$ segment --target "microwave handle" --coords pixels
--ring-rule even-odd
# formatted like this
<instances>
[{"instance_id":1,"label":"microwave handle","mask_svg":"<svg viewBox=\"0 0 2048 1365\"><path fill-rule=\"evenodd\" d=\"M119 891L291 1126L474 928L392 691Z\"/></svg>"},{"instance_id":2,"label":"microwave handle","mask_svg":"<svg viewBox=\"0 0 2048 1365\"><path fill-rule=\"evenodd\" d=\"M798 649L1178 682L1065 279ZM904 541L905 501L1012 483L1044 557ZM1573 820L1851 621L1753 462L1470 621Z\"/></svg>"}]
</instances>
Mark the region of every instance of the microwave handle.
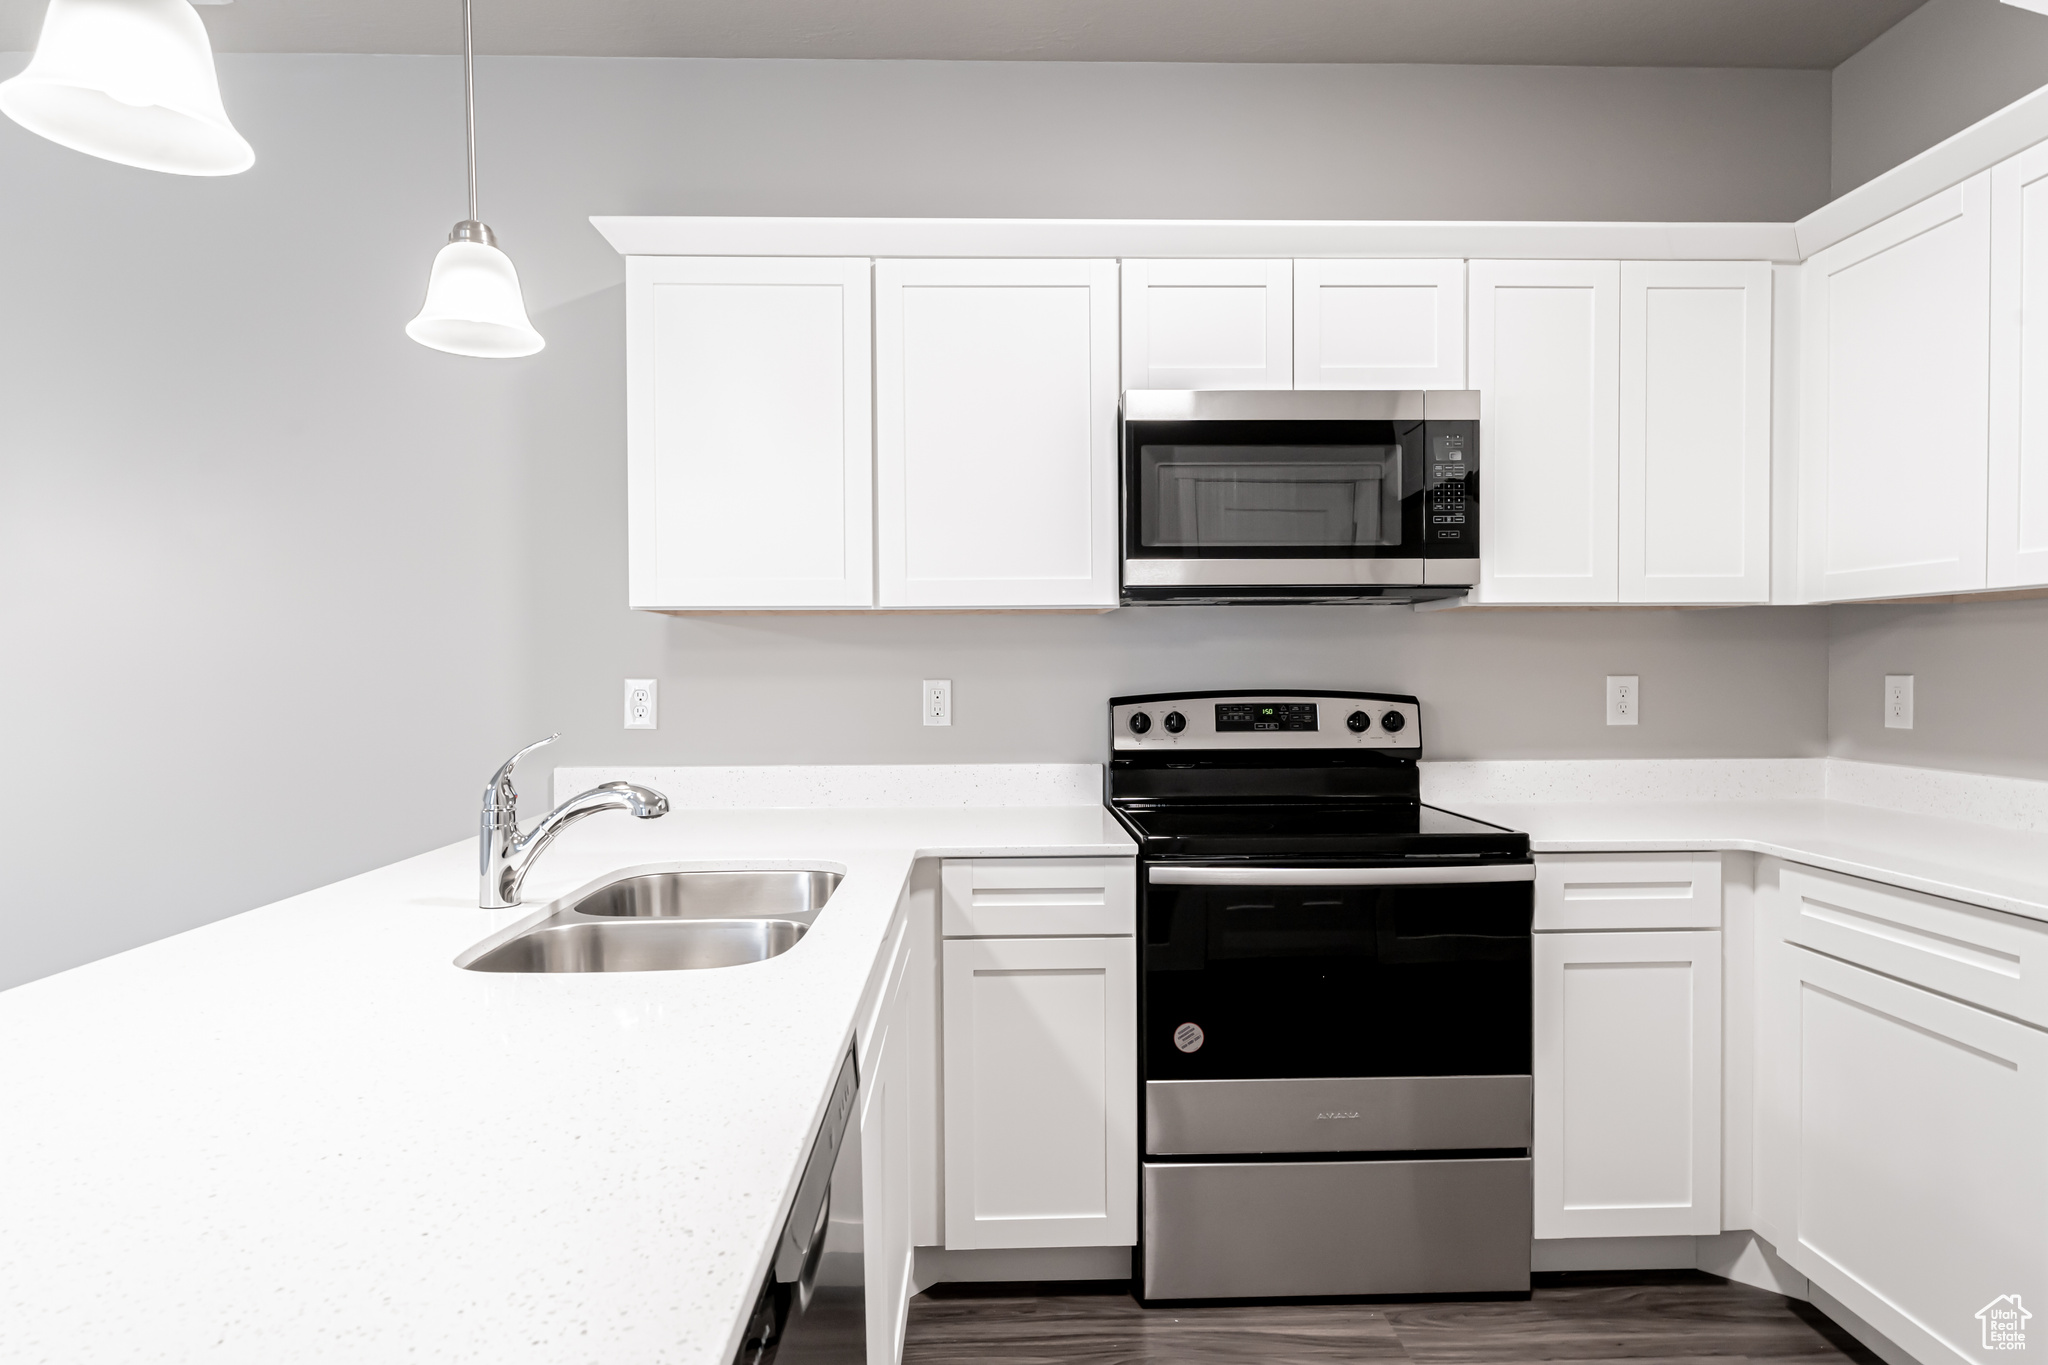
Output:
<instances>
[{"instance_id":1,"label":"microwave handle","mask_svg":"<svg viewBox=\"0 0 2048 1365\"><path fill-rule=\"evenodd\" d=\"M1156 885L1275 887L1280 886L1343 886L1436 885L1458 883L1534 882L1534 863L1488 865L1305 868L1297 867L1230 867L1171 865L1155 865L1148 868L1148 883Z\"/></svg>"}]
</instances>

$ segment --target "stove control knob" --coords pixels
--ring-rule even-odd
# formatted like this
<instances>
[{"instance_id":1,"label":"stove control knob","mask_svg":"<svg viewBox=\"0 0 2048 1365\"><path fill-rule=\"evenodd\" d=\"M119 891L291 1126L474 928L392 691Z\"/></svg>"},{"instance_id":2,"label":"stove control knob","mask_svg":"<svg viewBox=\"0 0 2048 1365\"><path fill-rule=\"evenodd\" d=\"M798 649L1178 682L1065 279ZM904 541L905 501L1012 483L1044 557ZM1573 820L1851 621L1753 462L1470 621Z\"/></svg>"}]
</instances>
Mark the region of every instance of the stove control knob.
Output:
<instances>
[{"instance_id":1,"label":"stove control knob","mask_svg":"<svg viewBox=\"0 0 2048 1365\"><path fill-rule=\"evenodd\" d=\"M1399 711L1389 710L1382 718L1382 728L1389 733L1397 733L1405 727L1405 718Z\"/></svg>"},{"instance_id":2,"label":"stove control knob","mask_svg":"<svg viewBox=\"0 0 2048 1365\"><path fill-rule=\"evenodd\" d=\"M1170 733L1179 734L1184 730L1186 723L1185 717L1179 711L1170 711L1163 719L1164 728Z\"/></svg>"},{"instance_id":3,"label":"stove control knob","mask_svg":"<svg viewBox=\"0 0 2048 1365\"><path fill-rule=\"evenodd\" d=\"M1346 723L1349 730L1355 733L1363 732L1370 727L1371 719L1368 713L1361 711L1354 711L1348 717Z\"/></svg>"},{"instance_id":4,"label":"stove control knob","mask_svg":"<svg viewBox=\"0 0 2048 1365\"><path fill-rule=\"evenodd\" d=\"M1130 730L1135 734L1142 735L1150 730L1152 722L1148 713L1141 711L1132 714L1128 722Z\"/></svg>"}]
</instances>

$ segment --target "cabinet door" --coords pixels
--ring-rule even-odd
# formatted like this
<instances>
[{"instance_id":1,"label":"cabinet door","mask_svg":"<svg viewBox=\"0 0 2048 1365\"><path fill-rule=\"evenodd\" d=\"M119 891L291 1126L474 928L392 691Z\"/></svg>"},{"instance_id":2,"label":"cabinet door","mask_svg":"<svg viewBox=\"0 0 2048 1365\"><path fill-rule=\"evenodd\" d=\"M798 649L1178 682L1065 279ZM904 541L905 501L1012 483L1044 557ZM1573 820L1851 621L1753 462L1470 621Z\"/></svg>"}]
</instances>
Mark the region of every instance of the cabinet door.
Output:
<instances>
[{"instance_id":1,"label":"cabinet door","mask_svg":"<svg viewBox=\"0 0 2048 1365\"><path fill-rule=\"evenodd\" d=\"M1475 599L1490 602L1617 602L1618 352L1620 274L1617 262L1473 261L1471 265L1471 384L1481 392L1483 457L1482 586Z\"/></svg>"},{"instance_id":2,"label":"cabinet door","mask_svg":"<svg viewBox=\"0 0 2048 1365\"><path fill-rule=\"evenodd\" d=\"M1765 603L1770 593L1771 272L1765 262L1625 262L1621 265L1619 490L1620 598L1624 603Z\"/></svg>"},{"instance_id":3,"label":"cabinet door","mask_svg":"<svg viewBox=\"0 0 2048 1365\"><path fill-rule=\"evenodd\" d=\"M1466 353L1465 263L1461 260L1300 260L1294 263L1295 311L1295 387L1303 389L1464 389Z\"/></svg>"},{"instance_id":4,"label":"cabinet door","mask_svg":"<svg viewBox=\"0 0 2048 1365\"><path fill-rule=\"evenodd\" d=\"M1785 996L1775 1014L1785 1031L1761 1038L1759 1052L1785 1073L1792 1099L1783 1157L1796 1187L1791 1235L1776 1247L1786 1260L1919 1361L1963 1363L2007 1358L1991 1346L1979 1314L2007 1295L2038 1304L2048 1290L2048 1079L2048 1033L1782 942L1771 947L1782 960L1772 988Z\"/></svg>"},{"instance_id":5,"label":"cabinet door","mask_svg":"<svg viewBox=\"0 0 2048 1365\"><path fill-rule=\"evenodd\" d=\"M1115 606L1118 592L1116 483L1118 376L1116 264L1112 261L906 260L876 264L877 506L881 605L894 607Z\"/></svg>"},{"instance_id":6,"label":"cabinet door","mask_svg":"<svg viewBox=\"0 0 2048 1365\"><path fill-rule=\"evenodd\" d=\"M1287 389L1293 384L1293 329L1292 262L1287 260L1126 260L1122 262L1123 389Z\"/></svg>"},{"instance_id":7,"label":"cabinet door","mask_svg":"<svg viewBox=\"0 0 2048 1365\"><path fill-rule=\"evenodd\" d=\"M629 601L634 608L862 607L873 603L871 457L870 264L864 259L752 259L629 257L627 293Z\"/></svg>"},{"instance_id":8,"label":"cabinet door","mask_svg":"<svg viewBox=\"0 0 2048 1365\"><path fill-rule=\"evenodd\" d=\"M1135 939L1121 936L1067 939L950 939L943 944L945 1231L948 1248L1131 1245L1136 1235Z\"/></svg>"},{"instance_id":9,"label":"cabinet door","mask_svg":"<svg viewBox=\"0 0 2048 1365\"><path fill-rule=\"evenodd\" d=\"M1806 262L1800 479L1802 586L1806 598L1819 601L1951 592L1984 587L1986 576L1990 172L1986 172L1817 254Z\"/></svg>"},{"instance_id":10,"label":"cabinet door","mask_svg":"<svg viewBox=\"0 0 2048 1365\"><path fill-rule=\"evenodd\" d=\"M2048 585L2048 145L2035 147L1995 167L1992 173L1992 258L1990 382L1990 453L1987 584L1993 587Z\"/></svg>"},{"instance_id":11,"label":"cabinet door","mask_svg":"<svg viewBox=\"0 0 2048 1365\"><path fill-rule=\"evenodd\" d=\"M912 1274L910 1079L911 1042L909 1020L912 943L907 915L899 924L878 1004L867 1031L860 1074L864 1253L867 1300L868 1360L872 1365L890 1365L901 1358Z\"/></svg>"},{"instance_id":12,"label":"cabinet door","mask_svg":"<svg viewBox=\"0 0 2048 1365\"><path fill-rule=\"evenodd\" d=\"M1534 1174L1537 1238L1692 1235L1720 1232L1720 934L1714 931L1537 934L1535 941Z\"/></svg>"}]
</instances>

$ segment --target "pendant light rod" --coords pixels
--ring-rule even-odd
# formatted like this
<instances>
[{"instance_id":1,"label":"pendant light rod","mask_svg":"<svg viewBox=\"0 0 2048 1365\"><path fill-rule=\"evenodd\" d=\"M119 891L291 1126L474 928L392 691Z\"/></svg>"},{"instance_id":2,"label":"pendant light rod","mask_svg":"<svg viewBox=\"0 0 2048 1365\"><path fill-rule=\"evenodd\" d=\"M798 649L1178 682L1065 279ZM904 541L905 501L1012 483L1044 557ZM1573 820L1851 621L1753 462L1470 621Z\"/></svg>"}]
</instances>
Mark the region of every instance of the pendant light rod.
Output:
<instances>
[{"instance_id":1,"label":"pendant light rod","mask_svg":"<svg viewBox=\"0 0 2048 1365\"><path fill-rule=\"evenodd\" d=\"M465 110L466 120L468 185L468 220L477 221L477 158L476 149L471 0L463 0L464 39Z\"/></svg>"},{"instance_id":2,"label":"pendant light rod","mask_svg":"<svg viewBox=\"0 0 2048 1365\"><path fill-rule=\"evenodd\" d=\"M543 349L546 343L528 319L516 271L510 259L498 248L492 229L477 219L474 59L471 0L463 0L465 108L468 182L468 218L456 224L434 260L423 308L406 326L407 335L424 346L460 355L488 358L509 358L531 355Z\"/></svg>"}]
</instances>

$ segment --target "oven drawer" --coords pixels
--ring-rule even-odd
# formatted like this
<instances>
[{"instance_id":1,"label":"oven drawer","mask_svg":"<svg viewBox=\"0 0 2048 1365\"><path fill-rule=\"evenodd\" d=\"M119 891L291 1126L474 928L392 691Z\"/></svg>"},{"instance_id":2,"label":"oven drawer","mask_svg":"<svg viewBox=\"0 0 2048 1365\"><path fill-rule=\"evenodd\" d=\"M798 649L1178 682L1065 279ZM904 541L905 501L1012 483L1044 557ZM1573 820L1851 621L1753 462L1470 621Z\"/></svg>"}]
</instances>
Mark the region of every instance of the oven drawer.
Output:
<instances>
[{"instance_id":1,"label":"oven drawer","mask_svg":"<svg viewBox=\"0 0 2048 1365\"><path fill-rule=\"evenodd\" d=\"M943 935L947 937L1006 937L1132 935L1135 930L1135 872L1131 859L1024 858L1020 859L946 859L942 867Z\"/></svg>"},{"instance_id":2,"label":"oven drawer","mask_svg":"<svg viewBox=\"0 0 2048 1365\"><path fill-rule=\"evenodd\" d=\"M1147 1081L1145 1152L1156 1155L1198 1155L1529 1148L1532 1128L1532 1079L1526 1075Z\"/></svg>"},{"instance_id":3,"label":"oven drawer","mask_svg":"<svg viewBox=\"0 0 2048 1365\"><path fill-rule=\"evenodd\" d=\"M1150 1164L1143 1167L1143 1294L1146 1299L1180 1299L1525 1292L1530 1288L1532 1202L1529 1159L1498 1159Z\"/></svg>"}]
</instances>

